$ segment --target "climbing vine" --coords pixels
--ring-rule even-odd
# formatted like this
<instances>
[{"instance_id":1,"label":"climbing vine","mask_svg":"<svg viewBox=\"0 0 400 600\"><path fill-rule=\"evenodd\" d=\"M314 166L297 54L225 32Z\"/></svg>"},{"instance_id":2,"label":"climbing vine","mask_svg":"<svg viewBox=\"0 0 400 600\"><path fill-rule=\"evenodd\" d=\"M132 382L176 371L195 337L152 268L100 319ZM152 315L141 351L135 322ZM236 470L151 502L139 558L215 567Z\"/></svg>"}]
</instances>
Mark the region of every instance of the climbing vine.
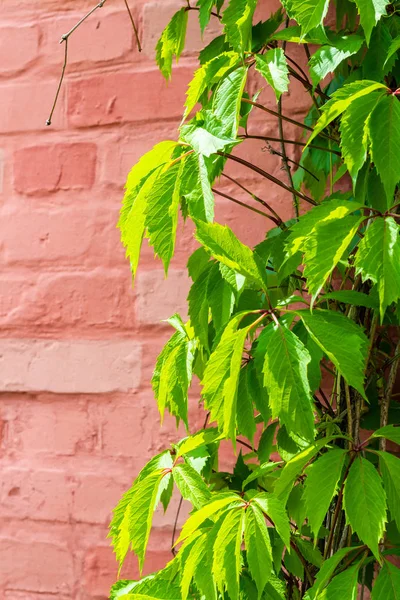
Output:
<instances>
[{"instance_id":1,"label":"climbing vine","mask_svg":"<svg viewBox=\"0 0 400 600\"><path fill-rule=\"evenodd\" d=\"M278 11L269 16L268 4L254 0L200 0L184 3L162 33L156 49L156 61L166 79L173 77L172 64L184 50L188 19L198 18L202 33L213 18L221 22L222 33L200 51L199 64L188 89L178 141L161 141L130 170L119 225L133 275L137 273L142 242L145 236L167 271L174 252L179 215L194 222L198 248L188 261L188 271L193 283L188 296L188 322L176 314L169 319L172 335L157 359L151 385L161 414L167 411L186 426L188 435L145 465L114 511L109 533L120 567L129 551L135 552L142 570L154 512L160 502L166 510L175 488L193 508L172 548L171 562L160 571L139 581L120 580L112 587L111 600L261 599L354 600L372 588L372 600L396 600L400 593L400 571L393 560L400 552L400 461L393 449L400 441L395 385L400 356L399 332L400 306L400 192L400 1L338 0L329 8L329 0L283 0ZM219 196L250 208L255 219L265 219L266 239L253 248L244 245L229 227L214 221L214 205ZM283 188L294 218L286 220L273 205L224 171L228 163L239 164L266 181ZM261 139L284 166L280 179L244 158L248 139ZM311 106L303 124L285 113L285 96L293 82L302 86ZM188 416L188 391L194 377L201 381L200 403L205 411L205 428L194 432ZM230 440L237 456L232 473L219 471L218 455L221 440ZM271 138L254 127L254 114L276 117L276 134ZM276 94L275 108L250 93L249 78ZM224 178L248 197L248 204L217 188ZM285 138L286 122L303 133L302 142ZM292 55L300 46L308 66L303 69ZM288 148L295 144L303 147L297 163Z\"/></svg>"}]
</instances>

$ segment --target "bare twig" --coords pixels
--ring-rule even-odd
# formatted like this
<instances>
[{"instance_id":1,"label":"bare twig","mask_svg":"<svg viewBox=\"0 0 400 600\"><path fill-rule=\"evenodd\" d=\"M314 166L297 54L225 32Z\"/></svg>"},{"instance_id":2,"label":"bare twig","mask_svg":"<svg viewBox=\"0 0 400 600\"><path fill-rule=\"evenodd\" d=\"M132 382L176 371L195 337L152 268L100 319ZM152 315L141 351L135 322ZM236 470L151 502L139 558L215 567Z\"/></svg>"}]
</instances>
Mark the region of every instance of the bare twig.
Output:
<instances>
[{"instance_id":1,"label":"bare twig","mask_svg":"<svg viewBox=\"0 0 400 600\"><path fill-rule=\"evenodd\" d=\"M107 0L100 0L97 4L84 15L69 31L61 36L60 44L65 43L64 60L61 75L49 117L46 122L47 127L51 125L53 116L58 100L65 73L68 60L68 41L70 37L93 13L97 10L103 7ZM128 4L127 0L124 0L135 35L139 52L142 51L137 28Z\"/></svg>"},{"instance_id":2,"label":"bare twig","mask_svg":"<svg viewBox=\"0 0 400 600\"><path fill-rule=\"evenodd\" d=\"M280 138L276 138L267 136L259 135L251 135L243 134L238 136L244 139L258 139L266 141L276 142L280 142ZM314 149L329 152L338 156L342 156L340 152L330 148L326 147L317 146L309 143L308 147ZM285 144L292 144L297 145L305 147L308 143L298 141L296 140L292 140L284 139Z\"/></svg>"},{"instance_id":3,"label":"bare twig","mask_svg":"<svg viewBox=\"0 0 400 600\"><path fill-rule=\"evenodd\" d=\"M395 352L396 359L392 363L389 375L384 397L381 406L381 413L380 426L385 427L388 423L389 410L391 398L399 366L400 360L400 340L399 340L396 347ZM380 450L385 451L386 449L386 439L381 437L379 441L380 445Z\"/></svg>"},{"instance_id":4,"label":"bare twig","mask_svg":"<svg viewBox=\"0 0 400 600\"><path fill-rule=\"evenodd\" d=\"M225 193L221 191L214 188L212 188L213 193L214 193L237 204L266 218L271 220L277 225L275 218L261 211L256 208L244 203Z\"/></svg>"},{"instance_id":5,"label":"bare twig","mask_svg":"<svg viewBox=\"0 0 400 600\"><path fill-rule=\"evenodd\" d=\"M175 556L177 552L175 548L175 541L178 522L179 517L183 501L183 496L181 496L175 518L172 536L171 543L171 551L173 555L174 556Z\"/></svg>"},{"instance_id":6,"label":"bare twig","mask_svg":"<svg viewBox=\"0 0 400 600\"><path fill-rule=\"evenodd\" d=\"M125 5L130 19L135 36L138 49L139 53L140 52L142 51L142 47L141 45L137 27L134 20L130 9L127 0L124 0Z\"/></svg>"}]
</instances>

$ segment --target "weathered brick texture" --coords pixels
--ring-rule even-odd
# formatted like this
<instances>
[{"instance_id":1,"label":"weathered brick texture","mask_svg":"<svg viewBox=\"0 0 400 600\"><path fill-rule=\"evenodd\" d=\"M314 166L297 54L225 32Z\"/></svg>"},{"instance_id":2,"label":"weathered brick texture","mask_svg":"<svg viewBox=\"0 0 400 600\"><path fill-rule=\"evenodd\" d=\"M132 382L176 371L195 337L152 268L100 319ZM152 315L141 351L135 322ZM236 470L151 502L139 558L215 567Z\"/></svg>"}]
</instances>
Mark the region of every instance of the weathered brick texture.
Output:
<instances>
[{"instance_id":1,"label":"weathered brick texture","mask_svg":"<svg viewBox=\"0 0 400 600\"><path fill-rule=\"evenodd\" d=\"M174 420L167 417L161 429L150 385L151 371L170 329L163 321L177 311L185 314L185 300L189 287L185 267L189 253L196 247L191 224L179 224L177 247L168 280L146 243L134 290L116 227L125 176L135 161L160 140L175 138L188 80L197 64L194 52L202 45L194 12L190 14L188 45L168 86L154 66L154 43L180 0L131 0L143 42L143 54L138 53L123 3L110 0L70 38L68 68L51 129L45 126L62 67L63 50L58 39L94 4L93 0L0 0L0 516L0 597L9 600L105 600L118 570L106 537L112 506L151 456L185 433L175 430ZM229 224L246 243L255 244L263 239L269 221L217 197L217 220ZM170 557L170 543L176 500L166 516L157 512L145 572L161 568ZM286 219L291 216L291 196L233 163L228 172L274 205ZM262 142L253 142L234 150L282 179L284 175L277 157L267 152ZM285 100L285 109L298 114L309 101L296 85ZM193 428L201 426L203 417L197 407L198 385L192 386L190 420ZM257 113L253 131L276 133L275 120ZM130 557L121 575L127 578L138 575L136 561ZM220 187L244 201L247 197L225 179ZM264 18L277 8L276 0L267 0L258 17ZM300 135L292 126L285 126L286 137ZM264 100L276 106L272 92L263 92ZM220 25L213 23L205 42L217 32ZM250 83L253 91L260 85L256 79Z\"/></svg>"}]
</instances>

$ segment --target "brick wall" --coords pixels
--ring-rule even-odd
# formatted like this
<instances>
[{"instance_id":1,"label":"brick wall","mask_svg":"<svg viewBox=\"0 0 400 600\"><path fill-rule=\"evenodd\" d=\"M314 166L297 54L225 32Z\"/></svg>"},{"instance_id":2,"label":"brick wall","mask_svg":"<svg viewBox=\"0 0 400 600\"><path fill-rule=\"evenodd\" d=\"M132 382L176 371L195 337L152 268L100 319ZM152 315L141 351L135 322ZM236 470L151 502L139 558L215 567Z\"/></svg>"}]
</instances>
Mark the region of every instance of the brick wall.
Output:
<instances>
[{"instance_id":1,"label":"brick wall","mask_svg":"<svg viewBox=\"0 0 400 600\"><path fill-rule=\"evenodd\" d=\"M91 0L0 0L0 436L0 598L7 600L98 600L107 598L110 586L117 576L116 564L106 536L111 509L147 459L179 435L168 418L161 430L149 383L154 361L170 331L161 321L176 311L184 311L189 283L184 269L189 252L195 248L190 225L179 228L177 252L167 282L150 249L145 246L135 290L131 285L129 268L115 228L125 175L138 157L158 141L174 136L181 116L185 89L195 63L194 51L201 43L195 14L190 15L188 50L175 70L172 83L167 86L153 64L155 40L181 0L131 0L132 9L140 27L144 51L139 55L122 1L111 0L71 37L68 71L51 128L45 127L63 61L63 51L57 41L95 3ZM252 245L264 238L266 220L218 198L217 219L230 225L244 241ZM162 566L169 557L174 505L165 517L157 513L146 568L147 573ZM287 217L291 216L290 197L235 167L230 171L270 201ZM263 144L258 142L236 150L283 179L278 159L262 151ZM309 101L294 85L285 105L293 115L300 114ZM276 123L261 114L255 127L276 134ZM121 574L126 578L137 575L136 561L130 559ZM193 428L199 424L194 389L191 410ZM263 14L268 15L276 6L269 0ZM290 125L285 131L287 137L298 135ZM264 97L274 106L272 94L266 91Z\"/></svg>"}]
</instances>

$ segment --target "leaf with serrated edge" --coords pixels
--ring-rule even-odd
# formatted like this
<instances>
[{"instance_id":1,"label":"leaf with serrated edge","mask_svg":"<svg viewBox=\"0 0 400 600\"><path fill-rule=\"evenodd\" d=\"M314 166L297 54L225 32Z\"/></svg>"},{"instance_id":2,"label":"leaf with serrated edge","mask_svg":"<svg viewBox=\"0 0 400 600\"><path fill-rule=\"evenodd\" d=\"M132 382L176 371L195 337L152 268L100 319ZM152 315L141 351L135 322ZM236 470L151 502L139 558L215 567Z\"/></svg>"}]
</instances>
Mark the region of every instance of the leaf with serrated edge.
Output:
<instances>
[{"instance_id":1,"label":"leaf with serrated edge","mask_svg":"<svg viewBox=\"0 0 400 600\"><path fill-rule=\"evenodd\" d=\"M388 425L377 430L373 433L371 437L383 437L397 444L400 444L400 427L396 427L393 425Z\"/></svg>"},{"instance_id":2,"label":"leaf with serrated edge","mask_svg":"<svg viewBox=\"0 0 400 600\"><path fill-rule=\"evenodd\" d=\"M225 517L217 534L213 551L213 574L217 587L222 594L227 590L232 600L238 600L239 590L239 580L241 569L241 548L244 529L245 509L237 508L227 512Z\"/></svg>"},{"instance_id":3,"label":"leaf with serrated edge","mask_svg":"<svg viewBox=\"0 0 400 600\"><path fill-rule=\"evenodd\" d=\"M371 35L373 29L382 16L386 15L387 0L355 0L360 18L360 22L365 35L368 46Z\"/></svg>"},{"instance_id":4,"label":"leaf with serrated edge","mask_svg":"<svg viewBox=\"0 0 400 600\"><path fill-rule=\"evenodd\" d=\"M338 483L340 479L346 454L345 450L339 449L329 450L310 465L306 471L307 476L305 484L304 498L306 505L306 513L311 530L316 538L332 500L337 490Z\"/></svg>"},{"instance_id":5,"label":"leaf with serrated edge","mask_svg":"<svg viewBox=\"0 0 400 600\"><path fill-rule=\"evenodd\" d=\"M370 115L368 126L368 134L371 141L371 153L372 159L383 183L388 198L392 198L394 190L400 179L400 103L396 95L392 94L385 94Z\"/></svg>"},{"instance_id":6,"label":"leaf with serrated edge","mask_svg":"<svg viewBox=\"0 0 400 600\"><path fill-rule=\"evenodd\" d=\"M188 13L183 6L180 10L175 13L165 29L164 30L156 46L156 61L162 73L167 80L171 78L172 62L173 56L176 56L177 62L183 50L185 43L188 17Z\"/></svg>"},{"instance_id":7,"label":"leaf with serrated edge","mask_svg":"<svg viewBox=\"0 0 400 600\"><path fill-rule=\"evenodd\" d=\"M246 554L250 572L253 579L256 583L258 591L258 598L260 598L272 571L272 552L271 543L264 515L260 509L255 505L252 502L246 511L245 532L245 536Z\"/></svg>"},{"instance_id":8,"label":"leaf with serrated edge","mask_svg":"<svg viewBox=\"0 0 400 600\"><path fill-rule=\"evenodd\" d=\"M384 490L382 486L382 481L375 467L367 460L360 456L353 462L346 480L344 490L344 507L347 521L355 532L364 543L368 545L378 561L380 561L379 542L383 534L386 521L386 499Z\"/></svg>"},{"instance_id":9,"label":"leaf with serrated edge","mask_svg":"<svg viewBox=\"0 0 400 600\"><path fill-rule=\"evenodd\" d=\"M176 484L184 499L190 501L196 509L200 508L211 499L211 493L201 477L189 464L183 463L175 466L172 471L173 477Z\"/></svg>"},{"instance_id":10,"label":"leaf with serrated edge","mask_svg":"<svg viewBox=\"0 0 400 600\"><path fill-rule=\"evenodd\" d=\"M322 349L350 385L356 389L365 398L364 385L364 372L369 343L362 329L347 317L339 313L332 311L316 309L312 313L308 311L299 311L295 314L301 317L305 326L315 341ZM343 344L343 336L346 336L346 344Z\"/></svg>"},{"instance_id":11,"label":"leaf with serrated edge","mask_svg":"<svg viewBox=\"0 0 400 600\"><path fill-rule=\"evenodd\" d=\"M290 532L289 519L281 499L274 495L263 492L258 494L252 499L260 508L270 519L276 529L278 534L284 543L287 549L290 550Z\"/></svg>"},{"instance_id":12,"label":"leaf with serrated edge","mask_svg":"<svg viewBox=\"0 0 400 600\"><path fill-rule=\"evenodd\" d=\"M251 34L252 20L257 1L255 0L230 0L230 1L222 16L222 22L225 26L224 31L227 39L234 49L241 53L251 49Z\"/></svg>"},{"instance_id":13,"label":"leaf with serrated edge","mask_svg":"<svg viewBox=\"0 0 400 600\"><path fill-rule=\"evenodd\" d=\"M393 302L397 301L400 297L400 241L399 236L400 228L391 216L385 219L381 218L376 219L367 229L363 238L360 243L356 257L355 264L357 274L361 274L363 281L370 280L377 285L380 301L380 313L382 322L387 307Z\"/></svg>"},{"instance_id":14,"label":"leaf with serrated edge","mask_svg":"<svg viewBox=\"0 0 400 600\"><path fill-rule=\"evenodd\" d=\"M295 19L301 26L301 37L304 37L309 31L322 25L328 10L329 0L283 0L282 3L286 9L291 18Z\"/></svg>"},{"instance_id":15,"label":"leaf with serrated edge","mask_svg":"<svg viewBox=\"0 0 400 600\"><path fill-rule=\"evenodd\" d=\"M359 564L356 564L334 577L327 587L318 595L317 600L357 600L358 587L357 583L358 577Z\"/></svg>"},{"instance_id":16,"label":"leaf with serrated edge","mask_svg":"<svg viewBox=\"0 0 400 600\"><path fill-rule=\"evenodd\" d=\"M357 551L360 547L350 547L346 548L343 548L339 550L328 559L325 560L321 568L317 574L314 585L308 591L309 600L314 600L319 597L319 594L323 588L327 585L338 566L342 561L350 552Z\"/></svg>"},{"instance_id":17,"label":"leaf with serrated edge","mask_svg":"<svg viewBox=\"0 0 400 600\"><path fill-rule=\"evenodd\" d=\"M374 600L400 600L400 569L389 561L385 560L373 587L371 599Z\"/></svg>"},{"instance_id":18,"label":"leaf with serrated edge","mask_svg":"<svg viewBox=\"0 0 400 600\"><path fill-rule=\"evenodd\" d=\"M212 109L215 116L219 118L222 123L225 134L231 138L236 138L240 120L240 109L248 71L247 67L239 67L224 77L213 95L212 102Z\"/></svg>"},{"instance_id":19,"label":"leaf with serrated edge","mask_svg":"<svg viewBox=\"0 0 400 600\"><path fill-rule=\"evenodd\" d=\"M256 69L266 80L273 89L278 101L282 93L287 92L289 83L288 68L285 55L281 48L276 48L269 50L266 54L260 55L256 55Z\"/></svg>"},{"instance_id":20,"label":"leaf with serrated edge","mask_svg":"<svg viewBox=\"0 0 400 600\"><path fill-rule=\"evenodd\" d=\"M387 452L379 452L380 461L379 462L381 475L383 480L385 492L386 492L388 505L392 519L395 520L398 529L400 530L400 459L393 455Z\"/></svg>"},{"instance_id":21,"label":"leaf with serrated edge","mask_svg":"<svg viewBox=\"0 0 400 600\"><path fill-rule=\"evenodd\" d=\"M264 384L268 392L273 419L278 417L283 424L297 435L309 441L313 441L315 434L314 426L313 403L307 375L307 366L311 359L309 354L302 342L291 331L281 324L277 325L271 324L264 331L264 336L268 336L268 341L266 346L263 370L264 376Z\"/></svg>"}]
</instances>

